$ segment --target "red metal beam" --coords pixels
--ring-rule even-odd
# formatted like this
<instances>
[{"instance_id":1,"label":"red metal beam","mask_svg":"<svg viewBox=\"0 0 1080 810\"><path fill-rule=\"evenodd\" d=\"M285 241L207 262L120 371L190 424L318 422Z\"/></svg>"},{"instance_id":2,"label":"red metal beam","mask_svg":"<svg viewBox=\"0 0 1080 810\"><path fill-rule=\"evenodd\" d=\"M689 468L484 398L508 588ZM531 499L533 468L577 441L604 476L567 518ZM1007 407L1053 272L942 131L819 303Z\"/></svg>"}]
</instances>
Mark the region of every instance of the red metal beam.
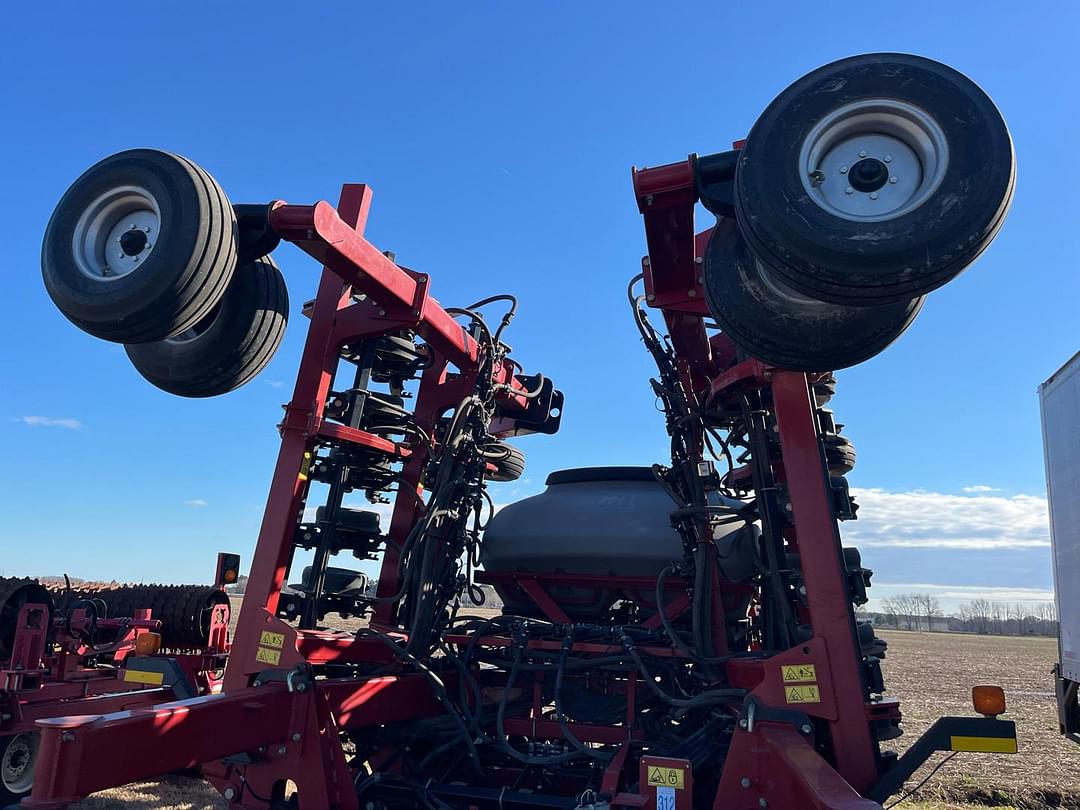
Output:
<instances>
[{"instance_id":1,"label":"red metal beam","mask_svg":"<svg viewBox=\"0 0 1080 810\"><path fill-rule=\"evenodd\" d=\"M831 672L831 691L838 708L838 718L832 722L832 742L837 770L856 790L867 791L878 778L876 747L865 712L866 688L863 678L851 598L847 586L840 539L819 440L812 396L805 373L777 371L773 374L771 387L783 458L785 475L797 532L797 550L800 556L810 615L815 637L822 639L827 647Z\"/></svg>"},{"instance_id":2,"label":"red metal beam","mask_svg":"<svg viewBox=\"0 0 1080 810\"><path fill-rule=\"evenodd\" d=\"M268 744L289 739L292 699L283 685L270 685L256 689L242 689L226 694L208 696L113 714L51 718L39 721L41 736L35 782L30 800L24 800L23 806L42 810L63 807L95 791L186 768L259 748ZM118 756L117 742L122 742L122 756Z\"/></svg>"}]
</instances>

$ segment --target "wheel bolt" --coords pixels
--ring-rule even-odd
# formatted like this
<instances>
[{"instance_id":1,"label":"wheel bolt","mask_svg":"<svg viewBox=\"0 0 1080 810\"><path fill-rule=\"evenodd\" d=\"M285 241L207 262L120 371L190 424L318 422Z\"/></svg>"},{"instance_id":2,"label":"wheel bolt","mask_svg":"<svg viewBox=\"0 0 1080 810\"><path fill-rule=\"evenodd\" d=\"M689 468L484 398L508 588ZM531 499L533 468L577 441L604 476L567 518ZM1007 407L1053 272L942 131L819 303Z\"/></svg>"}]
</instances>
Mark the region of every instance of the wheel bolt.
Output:
<instances>
[{"instance_id":1,"label":"wheel bolt","mask_svg":"<svg viewBox=\"0 0 1080 810\"><path fill-rule=\"evenodd\" d=\"M839 172L842 174L846 174L848 170L848 167L849 166L845 165L840 167Z\"/></svg>"},{"instance_id":2,"label":"wheel bolt","mask_svg":"<svg viewBox=\"0 0 1080 810\"><path fill-rule=\"evenodd\" d=\"M854 193L854 189L852 187L848 187L845 189L845 193L849 195Z\"/></svg>"},{"instance_id":3,"label":"wheel bolt","mask_svg":"<svg viewBox=\"0 0 1080 810\"><path fill-rule=\"evenodd\" d=\"M865 158L868 154L866 150L862 150L858 153L860 158Z\"/></svg>"},{"instance_id":4,"label":"wheel bolt","mask_svg":"<svg viewBox=\"0 0 1080 810\"><path fill-rule=\"evenodd\" d=\"M871 200L877 200L879 195L875 192L869 195Z\"/></svg>"},{"instance_id":5,"label":"wheel bolt","mask_svg":"<svg viewBox=\"0 0 1080 810\"><path fill-rule=\"evenodd\" d=\"M898 178L895 176L891 176L889 181L892 185L898 182Z\"/></svg>"},{"instance_id":6,"label":"wheel bolt","mask_svg":"<svg viewBox=\"0 0 1080 810\"><path fill-rule=\"evenodd\" d=\"M892 161L893 157L890 155L885 155L883 160L887 163Z\"/></svg>"}]
</instances>

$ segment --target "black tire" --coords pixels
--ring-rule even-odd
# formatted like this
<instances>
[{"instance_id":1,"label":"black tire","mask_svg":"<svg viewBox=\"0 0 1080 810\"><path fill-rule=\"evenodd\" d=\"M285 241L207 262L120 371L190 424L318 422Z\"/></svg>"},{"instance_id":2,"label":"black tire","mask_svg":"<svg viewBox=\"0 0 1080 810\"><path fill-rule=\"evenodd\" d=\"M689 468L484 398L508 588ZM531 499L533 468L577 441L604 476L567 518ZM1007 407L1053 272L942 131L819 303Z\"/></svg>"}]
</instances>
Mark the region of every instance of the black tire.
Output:
<instances>
[{"instance_id":1,"label":"black tire","mask_svg":"<svg viewBox=\"0 0 1080 810\"><path fill-rule=\"evenodd\" d=\"M86 171L63 195L47 226L42 252L42 275L51 300L70 321L93 336L114 342L139 343L159 341L182 333L204 318L220 300L237 266L237 229L233 209L222 189L207 172L182 156L151 149L133 149L108 157ZM112 236L122 228L130 228L132 235ZM154 224L165 223L158 234ZM106 263L106 246L111 252Z\"/></svg>"},{"instance_id":2,"label":"black tire","mask_svg":"<svg viewBox=\"0 0 1080 810\"><path fill-rule=\"evenodd\" d=\"M408 335L386 335L378 339L372 370L372 378L380 382L387 382L395 378L413 377L421 363L421 356L412 337Z\"/></svg>"},{"instance_id":3,"label":"black tire","mask_svg":"<svg viewBox=\"0 0 1080 810\"><path fill-rule=\"evenodd\" d=\"M821 302L795 293L768 275L750 253L733 220L720 218L707 247L704 278L707 303L720 328L741 348L750 355L777 367L803 371L830 371L854 365L878 354L903 333L916 316L924 301L921 297L907 302L871 307L854 307Z\"/></svg>"},{"instance_id":4,"label":"black tire","mask_svg":"<svg viewBox=\"0 0 1080 810\"><path fill-rule=\"evenodd\" d=\"M325 569L323 593L328 594L336 594L351 591L358 591L362 593L366 590L368 583L367 575L354 570L330 566ZM315 573L311 566L304 567L302 578L302 583L297 589L310 593L313 588Z\"/></svg>"},{"instance_id":5,"label":"black tire","mask_svg":"<svg viewBox=\"0 0 1080 810\"><path fill-rule=\"evenodd\" d=\"M30 795L34 770L36 765L40 736L35 732L25 732L0 738L0 808L18 804L20 800Z\"/></svg>"},{"instance_id":6,"label":"black tire","mask_svg":"<svg viewBox=\"0 0 1080 810\"><path fill-rule=\"evenodd\" d=\"M995 237L1007 214L1015 184L1015 158L1008 128L991 99L967 77L952 68L919 56L883 53L850 57L817 69L788 87L769 105L752 128L738 159L735 187L736 218L752 250L793 288L816 298L842 304L869 305L910 300L943 285L972 263ZM870 185L864 187L854 181L856 164L871 171ZM911 127L926 127L927 139L907 134L899 123L908 120ZM901 149L891 167L882 162L894 157L876 153ZM844 217L836 212L853 205Z\"/></svg>"},{"instance_id":7,"label":"black tire","mask_svg":"<svg viewBox=\"0 0 1080 810\"><path fill-rule=\"evenodd\" d=\"M854 469L856 461L856 451L854 446L846 436L835 434L826 434L822 438L826 461L830 474L836 476L845 476Z\"/></svg>"},{"instance_id":8,"label":"black tire","mask_svg":"<svg viewBox=\"0 0 1080 810\"><path fill-rule=\"evenodd\" d=\"M186 397L210 397L229 392L247 383L263 369L275 353L283 337L288 319L288 294L282 275L270 257L264 257L238 270L218 306L187 333L156 343L145 343L125 346L129 358L141 375L155 386L170 393Z\"/></svg>"},{"instance_id":9,"label":"black tire","mask_svg":"<svg viewBox=\"0 0 1080 810\"><path fill-rule=\"evenodd\" d=\"M822 408L830 401L836 392L836 380L834 375L829 374L812 384L812 391L815 397L815 403L817 408Z\"/></svg>"},{"instance_id":10,"label":"black tire","mask_svg":"<svg viewBox=\"0 0 1080 810\"><path fill-rule=\"evenodd\" d=\"M525 467L525 459L523 453L519 448L504 442L496 442L486 448L485 455L490 463L495 467L495 471L491 472L486 476L488 480L498 482L508 482L517 480L523 475Z\"/></svg>"}]
</instances>

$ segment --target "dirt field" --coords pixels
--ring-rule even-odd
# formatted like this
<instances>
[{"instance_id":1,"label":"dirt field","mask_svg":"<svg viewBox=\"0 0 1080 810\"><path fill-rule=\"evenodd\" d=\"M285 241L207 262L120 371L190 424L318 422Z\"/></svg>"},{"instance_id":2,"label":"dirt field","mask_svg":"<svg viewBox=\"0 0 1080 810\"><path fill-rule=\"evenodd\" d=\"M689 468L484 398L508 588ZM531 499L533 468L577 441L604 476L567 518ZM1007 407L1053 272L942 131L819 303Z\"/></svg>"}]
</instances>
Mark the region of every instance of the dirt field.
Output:
<instances>
[{"instance_id":1,"label":"dirt field","mask_svg":"<svg viewBox=\"0 0 1080 810\"><path fill-rule=\"evenodd\" d=\"M878 631L890 644L883 670L888 691L901 699L906 735L896 741L902 750L938 716L946 714L971 714L970 686L981 683L998 684L1006 690L1008 713L1004 716L1017 722L1019 753L1014 756L983 754L957 754L919 794L951 799L969 799L999 806L1042 807L1080 807L1080 748L1058 735L1051 669L1057 656L1056 640L1047 638L1005 637Z\"/></svg>"},{"instance_id":2,"label":"dirt field","mask_svg":"<svg viewBox=\"0 0 1080 810\"><path fill-rule=\"evenodd\" d=\"M1029 810L1051 807L1080 808L1080 748L1058 736L1050 670L1056 657L1056 644L1052 639L977 636L880 631L890 644L885 666L886 685L902 702L906 735L897 741L899 750L905 747L937 717L946 714L971 714L970 685L993 682L1005 687L1008 703L1007 718L1017 721L1020 752L1016 755L960 754L947 763L913 799L900 806L917 810L965 810L974 804ZM156 807L171 810L225 810L226 806L207 785L190 779L174 778L162 782L142 784L99 794L75 806L79 810L148 810ZM914 782L921 780L943 755L939 755L916 775Z\"/></svg>"}]
</instances>

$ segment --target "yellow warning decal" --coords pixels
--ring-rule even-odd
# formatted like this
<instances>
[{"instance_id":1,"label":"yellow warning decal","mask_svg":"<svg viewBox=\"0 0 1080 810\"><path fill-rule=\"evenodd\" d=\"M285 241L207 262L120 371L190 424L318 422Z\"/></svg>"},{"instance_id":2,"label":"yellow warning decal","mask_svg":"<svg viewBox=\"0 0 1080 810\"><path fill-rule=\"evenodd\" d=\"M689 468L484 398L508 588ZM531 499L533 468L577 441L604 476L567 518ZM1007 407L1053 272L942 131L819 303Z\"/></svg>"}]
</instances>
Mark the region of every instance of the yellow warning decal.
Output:
<instances>
[{"instance_id":1,"label":"yellow warning decal","mask_svg":"<svg viewBox=\"0 0 1080 810\"><path fill-rule=\"evenodd\" d=\"M124 675L124 681L132 683L136 683L161 686L164 680L164 673L160 672L154 672L126 669Z\"/></svg>"},{"instance_id":2,"label":"yellow warning decal","mask_svg":"<svg viewBox=\"0 0 1080 810\"><path fill-rule=\"evenodd\" d=\"M782 678L784 683L812 682L817 680L816 669L815 664L804 664L802 665L790 665L782 666Z\"/></svg>"},{"instance_id":3,"label":"yellow warning decal","mask_svg":"<svg viewBox=\"0 0 1080 810\"><path fill-rule=\"evenodd\" d=\"M281 649L284 645L285 635L268 631L261 631L259 644L270 647Z\"/></svg>"},{"instance_id":4,"label":"yellow warning decal","mask_svg":"<svg viewBox=\"0 0 1080 810\"><path fill-rule=\"evenodd\" d=\"M298 478L301 481L307 481L311 464L312 454L311 452L305 452L299 473Z\"/></svg>"},{"instance_id":5,"label":"yellow warning decal","mask_svg":"<svg viewBox=\"0 0 1080 810\"><path fill-rule=\"evenodd\" d=\"M1015 737L1011 738L964 736L951 736L950 741L950 747L952 751L975 752L1008 753L1017 753L1017 742Z\"/></svg>"},{"instance_id":6,"label":"yellow warning decal","mask_svg":"<svg viewBox=\"0 0 1080 810\"><path fill-rule=\"evenodd\" d=\"M821 702L818 686L816 683L796 686L785 686L785 695L787 703L817 703Z\"/></svg>"},{"instance_id":7,"label":"yellow warning decal","mask_svg":"<svg viewBox=\"0 0 1080 810\"><path fill-rule=\"evenodd\" d=\"M262 647L258 647L256 655L256 660L260 662L272 665L278 665L281 657L281 651Z\"/></svg>"},{"instance_id":8,"label":"yellow warning decal","mask_svg":"<svg viewBox=\"0 0 1080 810\"><path fill-rule=\"evenodd\" d=\"M669 787L681 790L685 787L684 769L667 767L653 766L649 766L647 784L650 786L656 786Z\"/></svg>"}]
</instances>

